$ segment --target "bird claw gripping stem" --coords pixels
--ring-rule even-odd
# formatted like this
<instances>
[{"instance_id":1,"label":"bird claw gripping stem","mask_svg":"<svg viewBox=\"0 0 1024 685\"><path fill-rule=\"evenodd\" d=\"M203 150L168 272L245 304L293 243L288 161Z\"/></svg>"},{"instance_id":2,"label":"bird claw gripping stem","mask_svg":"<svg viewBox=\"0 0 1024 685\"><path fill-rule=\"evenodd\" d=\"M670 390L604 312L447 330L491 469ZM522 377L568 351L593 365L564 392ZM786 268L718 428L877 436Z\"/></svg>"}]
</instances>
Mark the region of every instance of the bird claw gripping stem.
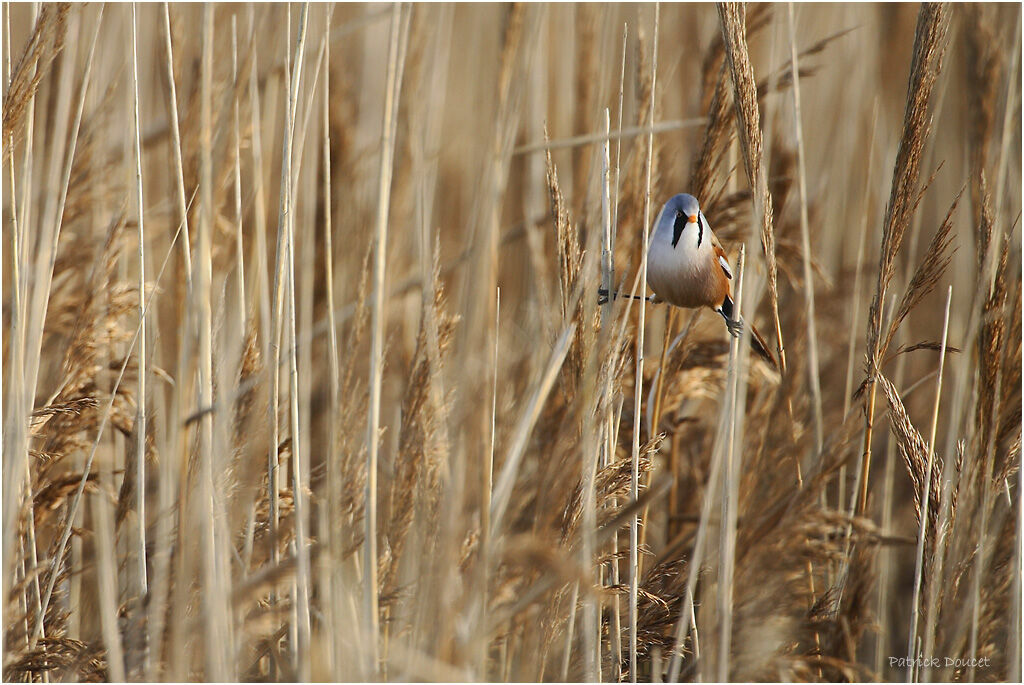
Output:
<instances>
[{"instance_id":1,"label":"bird claw gripping stem","mask_svg":"<svg viewBox=\"0 0 1024 685\"><path fill-rule=\"evenodd\" d=\"M621 298L628 299L632 299L640 301L645 301L652 304L655 304L660 302L656 295L647 296L647 297L632 295L621 294L617 292L611 293L611 299L617 299ZM598 291L598 303L600 306L609 302L609 291L601 287Z\"/></svg>"}]
</instances>

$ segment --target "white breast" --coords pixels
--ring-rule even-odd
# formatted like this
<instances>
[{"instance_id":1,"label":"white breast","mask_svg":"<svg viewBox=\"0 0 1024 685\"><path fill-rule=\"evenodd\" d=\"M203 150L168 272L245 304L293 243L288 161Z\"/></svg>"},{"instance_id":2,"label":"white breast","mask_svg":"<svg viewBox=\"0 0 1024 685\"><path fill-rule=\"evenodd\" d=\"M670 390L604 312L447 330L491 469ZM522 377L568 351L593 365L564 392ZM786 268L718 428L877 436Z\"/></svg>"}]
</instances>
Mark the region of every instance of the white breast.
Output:
<instances>
[{"instance_id":1,"label":"white breast","mask_svg":"<svg viewBox=\"0 0 1024 685\"><path fill-rule=\"evenodd\" d=\"M705 270L700 267L707 258L706 251L710 249L710 231L705 224L704 235L698 247L698 230L696 224L687 224L676 245L672 246L673 230L672 221L662 221L660 217L650 242L648 257L648 284L658 297L678 306L693 307L703 305L700 294L703 290L702 281Z\"/></svg>"}]
</instances>

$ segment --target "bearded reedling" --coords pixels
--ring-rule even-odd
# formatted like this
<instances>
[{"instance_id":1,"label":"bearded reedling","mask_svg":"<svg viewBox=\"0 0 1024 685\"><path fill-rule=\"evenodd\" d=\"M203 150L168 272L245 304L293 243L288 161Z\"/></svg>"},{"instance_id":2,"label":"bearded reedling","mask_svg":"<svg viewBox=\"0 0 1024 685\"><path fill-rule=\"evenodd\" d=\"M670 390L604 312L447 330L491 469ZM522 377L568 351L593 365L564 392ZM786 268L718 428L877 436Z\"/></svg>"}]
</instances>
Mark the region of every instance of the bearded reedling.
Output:
<instances>
[{"instance_id":1,"label":"bearded reedling","mask_svg":"<svg viewBox=\"0 0 1024 685\"><path fill-rule=\"evenodd\" d=\"M741 333L745 321L734 316L732 293L733 275L725 252L700 209L697 199L690 194L677 194L665 204L657 218L649 245L647 283L655 295L645 299L652 303L664 302L684 308L708 307L722 316L730 333L735 337ZM777 365L764 340L755 328L751 325L751 345L754 351L773 366ZM605 302L608 293L602 289L599 293Z\"/></svg>"}]
</instances>

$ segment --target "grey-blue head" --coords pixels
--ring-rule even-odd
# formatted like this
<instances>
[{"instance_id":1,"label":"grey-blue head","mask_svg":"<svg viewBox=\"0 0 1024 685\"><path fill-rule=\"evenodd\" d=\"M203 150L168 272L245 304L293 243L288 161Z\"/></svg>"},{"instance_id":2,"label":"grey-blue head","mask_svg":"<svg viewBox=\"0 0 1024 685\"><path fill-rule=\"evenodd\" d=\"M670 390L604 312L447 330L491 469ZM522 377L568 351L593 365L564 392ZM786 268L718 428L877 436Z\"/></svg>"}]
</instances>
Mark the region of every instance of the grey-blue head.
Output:
<instances>
[{"instance_id":1,"label":"grey-blue head","mask_svg":"<svg viewBox=\"0 0 1024 685\"><path fill-rule=\"evenodd\" d=\"M699 249L703 243L704 233L707 223L701 212L698 200L692 195L683 193L676 195L666 202L659 216L658 223L655 229L656 234L660 233L666 238L670 238L672 248L676 248L684 231L689 228L696 230L695 245Z\"/></svg>"},{"instance_id":2,"label":"grey-blue head","mask_svg":"<svg viewBox=\"0 0 1024 685\"><path fill-rule=\"evenodd\" d=\"M700 211L698 200L690 194L683 193L673 196L665 205L665 210L669 211L673 214L678 212L688 217L695 215Z\"/></svg>"}]
</instances>

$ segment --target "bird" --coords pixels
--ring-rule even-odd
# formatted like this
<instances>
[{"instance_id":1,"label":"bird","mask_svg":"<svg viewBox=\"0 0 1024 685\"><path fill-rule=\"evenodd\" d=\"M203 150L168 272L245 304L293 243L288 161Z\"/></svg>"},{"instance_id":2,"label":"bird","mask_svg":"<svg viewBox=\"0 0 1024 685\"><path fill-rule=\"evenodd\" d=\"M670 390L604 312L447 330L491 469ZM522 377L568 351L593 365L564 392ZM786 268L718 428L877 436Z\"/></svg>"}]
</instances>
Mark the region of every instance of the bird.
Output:
<instances>
[{"instance_id":1,"label":"bird","mask_svg":"<svg viewBox=\"0 0 1024 685\"><path fill-rule=\"evenodd\" d=\"M682 193L674 196L664 204L654 224L648 252L647 284L655 294L649 298L641 298L653 303L664 302L680 307L693 309L708 307L723 317L729 333L734 337L741 334L745 322L736 315L732 293L733 275L727 255L700 208L699 202L693 195ZM773 366L777 365L764 340L755 328L751 325L751 343L753 350Z\"/></svg>"}]
</instances>

